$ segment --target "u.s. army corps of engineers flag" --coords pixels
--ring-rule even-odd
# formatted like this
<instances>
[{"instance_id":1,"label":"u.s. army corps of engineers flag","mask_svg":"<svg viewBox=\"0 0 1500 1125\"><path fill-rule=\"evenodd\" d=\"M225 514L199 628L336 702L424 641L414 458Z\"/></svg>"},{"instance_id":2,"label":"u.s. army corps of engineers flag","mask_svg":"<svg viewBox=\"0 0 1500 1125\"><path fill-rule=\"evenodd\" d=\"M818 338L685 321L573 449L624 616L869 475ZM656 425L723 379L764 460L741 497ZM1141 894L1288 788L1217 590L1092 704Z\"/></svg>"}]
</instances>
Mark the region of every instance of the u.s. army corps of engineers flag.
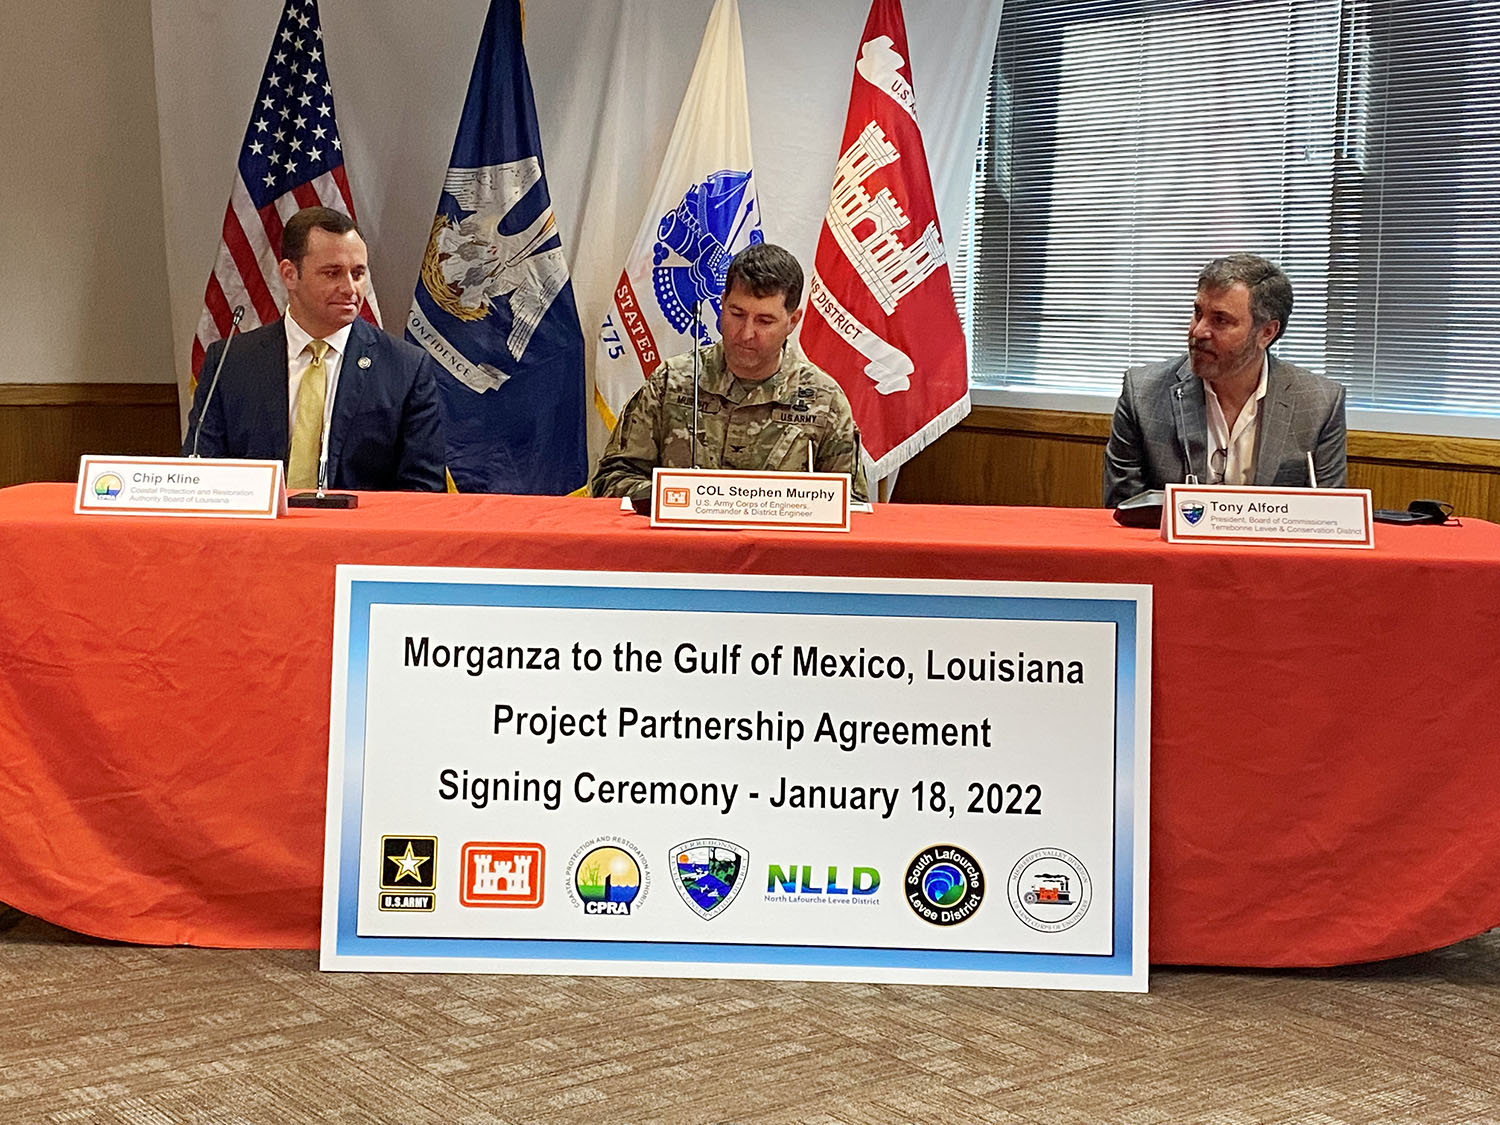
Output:
<instances>
[{"instance_id":1,"label":"u.s. army corps of engineers flag","mask_svg":"<svg viewBox=\"0 0 1500 1125\"><path fill-rule=\"evenodd\" d=\"M850 401L874 481L887 476L969 413L966 344L957 312L917 116L901 0L873 0L856 62L848 114L825 221L819 240L800 341L808 358L839 381Z\"/></svg>"},{"instance_id":2,"label":"u.s. army corps of engineers flag","mask_svg":"<svg viewBox=\"0 0 1500 1125\"><path fill-rule=\"evenodd\" d=\"M618 412L664 359L715 339L727 264L742 247L761 240L759 209L752 171L748 106L737 0L717 0L641 227L616 286L597 339L595 407L607 429L613 429ZM702 327L695 326L695 305Z\"/></svg>"},{"instance_id":3,"label":"u.s. army corps of engineers flag","mask_svg":"<svg viewBox=\"0 0 1500 1125\"><path fill-rule=\"evenodd\" d=\"M492 0L406 327L407 337L430 352L450 377L439 381L450 474L460 491L565 494L585 483L583 340L568 269L546 185L531 83L524 53L519 0Z\"/></svg>"}]
</instances>

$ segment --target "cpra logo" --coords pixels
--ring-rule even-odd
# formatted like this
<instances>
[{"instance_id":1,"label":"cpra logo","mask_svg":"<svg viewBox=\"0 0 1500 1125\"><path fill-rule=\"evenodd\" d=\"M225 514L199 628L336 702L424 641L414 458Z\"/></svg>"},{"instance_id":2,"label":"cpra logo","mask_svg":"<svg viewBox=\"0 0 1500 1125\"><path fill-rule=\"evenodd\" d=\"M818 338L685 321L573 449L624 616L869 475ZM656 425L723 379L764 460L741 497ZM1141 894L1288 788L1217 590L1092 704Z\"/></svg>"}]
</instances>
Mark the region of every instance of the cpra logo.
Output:
<instances>
[{"instance_id":1,"label":"cpra logo","mask_svg":"<svg viewBox=\"0 0 1500 1125\"><path fill-rule=\"evenodd\" d=\"M568 890L569 898L588 916L628 916L643 902L650 886L650 880L643 854L623 838L610 836L591 840L578 849L570 860Z\"/></svg>"},{"instance_id":2,"label":"cpra logo","mask_svg":"<svg viewBox=\"0 0 1500 1125\"><path fill-rule=\"evenodd\" d=\"M99 475L93 482L92 489L95 496L101 499L113 500L119 497L123 490L123 479L111 471Z\"/></svg>"}]
</instances>

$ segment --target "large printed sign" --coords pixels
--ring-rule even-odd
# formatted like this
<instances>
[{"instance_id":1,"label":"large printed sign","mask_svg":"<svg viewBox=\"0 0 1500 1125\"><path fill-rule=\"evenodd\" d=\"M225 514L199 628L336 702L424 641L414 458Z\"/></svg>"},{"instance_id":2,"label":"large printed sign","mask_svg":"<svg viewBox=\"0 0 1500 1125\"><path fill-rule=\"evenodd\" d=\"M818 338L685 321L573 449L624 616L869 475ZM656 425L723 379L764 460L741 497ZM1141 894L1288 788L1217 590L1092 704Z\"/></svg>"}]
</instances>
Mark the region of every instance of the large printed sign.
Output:
<instances>
[{"instance_id":1,"label":"large printed sign","mask_svg":"<svg viewBox=\"0 0 1500 1125\"><path fill-rule=\"evenodd\" d=\"M751 977L1135 989L1146 988L1150 594L1149 587L797 577L338 567L322 958L323 968Z\"/></svg>"}]
</instances>

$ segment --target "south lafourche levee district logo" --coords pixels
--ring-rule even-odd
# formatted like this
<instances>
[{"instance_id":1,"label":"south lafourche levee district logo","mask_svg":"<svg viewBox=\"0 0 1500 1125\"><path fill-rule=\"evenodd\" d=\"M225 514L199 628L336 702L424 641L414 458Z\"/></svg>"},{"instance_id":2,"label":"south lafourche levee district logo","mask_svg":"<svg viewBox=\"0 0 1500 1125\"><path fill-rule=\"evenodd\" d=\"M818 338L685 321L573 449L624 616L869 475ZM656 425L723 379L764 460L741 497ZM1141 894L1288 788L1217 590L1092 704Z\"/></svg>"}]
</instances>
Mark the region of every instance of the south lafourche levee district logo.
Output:
<instances>
[{"instance_id":1,"label":"south lafourche levee district logo","mask_svg":"<svg viewBox=\"0 0 1500 1125\"><path fill-rule=\"evenodd\" d=\"M1008 897L1013 912L1028 927L1043 932L1058 932L1072 927L1082 920L1092 900L1091 879L1084 865L1069 852L1055 848L1041 848L1023 855L1011 871L1008 883Z\"/></svg>"},{"instance_id":2,"label":"south lafourche levee district logo","mask_svg":"<svg viewBox=\"0 0 1500 1125\"><path fill-rule=\"evenodd\" d=\"M431 911L435 909L437 838L432 836L390 835L381 837L381 863L379 909L383 911Z\"/></svg>"},{"instance_id":3,"label":"south lafourche levee district logo","mask_svg":"<svg viewBox=\"0 0 1500 1125\"><path fill-rule=\"evenodd\" d=\"M123 490L123 481L116 473L106 472L96 477L93 483L93 494L100 499L115 500Z\"/></svg>"},{"instance_id":4,"label":"south lafourche levee district logo","mask_svg":"<svg viewBox=\"0 0 1500 1125\"><path fill-rule=\"evenodd\" d=\"M939 844L923 849L908 864L903 882L903 893L909 906L923 920L934 925L949 926L966 921L978 910L984 898L985 880L981 867L972 855L962 848L949 844Z\"/></svg>"},{"instance_id":5,"label":"south lafourche levee district logo","mask_svg":"<svg viewBox=\"0 0 1500 1125\"><path fill-rule=\"evenodd\" d=\"M669 860L675 873L673 882L683 901L700 917L710 920L723 913L738 895L747 878L749 854L747 850L727 840L712 838L701 838L681 843L671 850Z\"/></svg>"},{"instance_id":6,"label":"south lafourche levee district logo","mask_svg":"<svg viewBox=\"0 0 1500 1125\"><path fill-rule=\"evenodd\" d=\"M616 835L592 839L575 851L569 863L566 888L569 899L588 916L628 917L643 904L650 887L650 877L644 856L632 843Z\"/></svg>"}]
</instances>

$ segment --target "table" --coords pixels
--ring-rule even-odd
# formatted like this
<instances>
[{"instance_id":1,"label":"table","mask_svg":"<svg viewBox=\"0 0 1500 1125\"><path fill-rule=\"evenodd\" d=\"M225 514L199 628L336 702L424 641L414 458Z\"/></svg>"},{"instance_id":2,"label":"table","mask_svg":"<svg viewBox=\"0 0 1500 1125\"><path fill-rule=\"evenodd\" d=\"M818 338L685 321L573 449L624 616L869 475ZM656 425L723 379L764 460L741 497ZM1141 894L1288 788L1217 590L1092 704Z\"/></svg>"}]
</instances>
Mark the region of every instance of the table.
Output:
<instances>
[{"instance_id":1,"label":"table","mask_svg":"<svg viewBox=\"0 0 1500 1125\"><path fill-rule=\"evenodd\" d=\"M31 484L0 492L0 901L79 932L138 942L237 947L314 947L318 941L335 563L349 563L1150 583L1154 588L1150 954L1153 962L1306 967L1384 958L1440 947L1500 924L1500 729L1500 526L1467 519L1461 527L1379 527L1375 551L1167 546L1152 532L1115 527L1106 511L889 505L855 519L851 534L654 530L610 501L571 498L366 494L355 511L296 510L277 521L72 516L72 485Z\"/></svg>"}]
</instances>

